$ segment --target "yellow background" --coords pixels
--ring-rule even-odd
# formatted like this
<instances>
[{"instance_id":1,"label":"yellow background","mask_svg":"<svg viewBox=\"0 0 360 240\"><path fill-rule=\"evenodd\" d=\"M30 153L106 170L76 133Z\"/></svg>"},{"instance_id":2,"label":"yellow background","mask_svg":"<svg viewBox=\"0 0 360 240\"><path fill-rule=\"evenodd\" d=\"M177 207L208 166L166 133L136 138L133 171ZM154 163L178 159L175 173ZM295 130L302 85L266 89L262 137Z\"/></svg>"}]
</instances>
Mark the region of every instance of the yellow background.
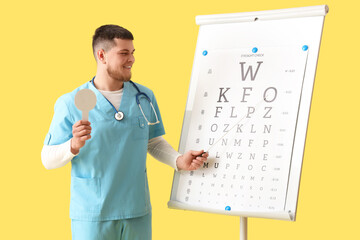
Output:
<instances>
[{"instance_id":1,"label":"yellow background","mask_svg":"<svg viewBox=\"0 0 360 240\"><path fill-rule=\"evenodd\" d=\"M90 79L95 73L96 67L91 48L91 38L95 29L103 24L114 23L128 28L135 35L136 61L133 70L133 80L152 88L156 94L167 133L165 137L177 150L181 129L199 26L195 25L195 15L202 15L267 10L329 4L330 12L326 17L318 64L303 165L296 222L249 218L249 239L360 239L359 226L360 205L359 176L360 158L358 154L360 129L359 98L360 82L359 73L359 2L354 0L329 0L325 1L295 0L248 1L232 0L211 1L203 0L161 1L157 0L147 1L66 1L13 1L0 4L1 44L1 113L0 222L0 239L71 239L69 212L70 165L54 170L46 170L41 164L40 153L53 113L53 106L59 96L72 90ZM148 170L153 211L153 239L239 239L239 217L167 209L172 183L173 169L148 157Z\"/></svg>"}]
</instances>

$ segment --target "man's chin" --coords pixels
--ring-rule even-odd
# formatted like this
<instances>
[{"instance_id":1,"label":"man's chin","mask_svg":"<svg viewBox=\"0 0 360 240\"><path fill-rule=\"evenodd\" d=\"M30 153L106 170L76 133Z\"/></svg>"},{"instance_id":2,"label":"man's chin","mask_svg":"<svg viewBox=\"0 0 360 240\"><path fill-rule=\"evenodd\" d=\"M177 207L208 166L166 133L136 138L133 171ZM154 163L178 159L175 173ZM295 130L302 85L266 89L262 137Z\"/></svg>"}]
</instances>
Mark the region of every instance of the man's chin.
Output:
<instances>
[{"instance_id":1,"label":"man's chin","mask_svg":"<svg viewBox=\"0 0 360 240\"><path fill-rule=\"evenodd\" d=\"M108 75L115 80L122 82L127 82L131 80L132 73L131 75L131 73L125 74L121 74L113 72L108 70Z\"/></svg>"},{"instance_id":2,"label":"man's chin","mask_svg":"<svg viewBox=\"0 0 360 240\"><path fill-rule=\"evenodd\" d=\"M129 76L123 76L121 80L124 82L127 82L131 80L131 75L132 77L131 73Z\"/></svg>"}]
</instances>

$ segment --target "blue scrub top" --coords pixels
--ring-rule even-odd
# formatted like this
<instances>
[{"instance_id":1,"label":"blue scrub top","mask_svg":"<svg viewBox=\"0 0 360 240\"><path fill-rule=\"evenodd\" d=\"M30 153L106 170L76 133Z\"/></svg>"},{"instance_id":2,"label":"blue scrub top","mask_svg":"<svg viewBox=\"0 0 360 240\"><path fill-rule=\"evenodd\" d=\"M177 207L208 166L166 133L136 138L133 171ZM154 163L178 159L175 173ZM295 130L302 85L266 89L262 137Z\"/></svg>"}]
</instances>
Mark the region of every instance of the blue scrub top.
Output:
<instances>
[{"instance_id":1,"label":"blue scrub top","mask_svg":"<svg viewBox=\"0 0 360 240\"><path fill-rule=\"evenodd\" d=\"M88 221L101 221L139 217L151 213L151 208L147 176L146 167L147 146L149 139L160 136L165 134L158 106L153 92L140 84L136 84L141 91L146 93L152 101L161 123L151 126L147 124L136 102L137 91L131 83L125 82L120 108L125 116L123 120L117 121L114 117L115 111L105 98L89 81L88 82L71 92L62 96L56 102L54 115L49 132L46 137L44 144L49 145L57 145L65 142L72 138L72 127L74 123L81 119L81 112L75 107L74 98L78 91L85 88L93 90L97 98L97 103L94 109L89 112L89 119L92 128L91 139L87 140L85 146L81 148L79 154L72 159L71 182L70 218ZM140 98L141 105L146 116L150 122L155 122L155 116L149 103L145 98Z\"/></svg>"}]
</instances>

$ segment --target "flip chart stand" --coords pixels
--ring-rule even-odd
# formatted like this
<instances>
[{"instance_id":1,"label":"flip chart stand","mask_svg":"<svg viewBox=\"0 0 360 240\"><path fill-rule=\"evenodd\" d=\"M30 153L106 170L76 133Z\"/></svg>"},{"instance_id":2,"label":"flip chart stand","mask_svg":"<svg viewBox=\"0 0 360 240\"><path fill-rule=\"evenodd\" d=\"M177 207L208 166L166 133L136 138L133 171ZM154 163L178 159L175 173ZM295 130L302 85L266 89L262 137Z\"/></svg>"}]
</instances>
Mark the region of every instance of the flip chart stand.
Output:
<instances>
[{"instance_id":1,"label":"flip chart stand","mask_svg":"<svg viewBox=\"0 0 360 240\"><path fill-rule=\"evenodd\" d=\"M240 240L245 240L249 239L247 237L247 225L248 221L247 217L240 217Z\"/></svg>"},{"instance_id":2,"label":"flip chart stand","mask_svg":"<svg viewBox=\"0 0 360 240\"><path fill-rule=\"evenodd\" d=\"M297 211L299 188L307 129L317 63L324 19L329 10L327 5L309 7L241 13L196 16L196 23L200 25L179 147L179 152L183 153L190 149L203 148L208 149L220 139L222 144L212 150L211 161L196 171L184 172L175 170L170 200L168 204L169 208L229 215L240 217L240 240L247 240L247 218L254 217L295 221ZM239 117L246 113L248 109L246 116L252 125L236 124L236 132L229 133L226 140L223 135L228 132ZM267 102L262 111L273 111L270 115L256 111L262 116L248 115L256 110L256 104L262 97ZM250 96L250 90L253 97L250 101L244 98ZM255 146L251 144L254 139L259 143ZM271 98L266 97L269 91ZM274 102L276 97L281 100Z\"/></svg>"}]
</instances>

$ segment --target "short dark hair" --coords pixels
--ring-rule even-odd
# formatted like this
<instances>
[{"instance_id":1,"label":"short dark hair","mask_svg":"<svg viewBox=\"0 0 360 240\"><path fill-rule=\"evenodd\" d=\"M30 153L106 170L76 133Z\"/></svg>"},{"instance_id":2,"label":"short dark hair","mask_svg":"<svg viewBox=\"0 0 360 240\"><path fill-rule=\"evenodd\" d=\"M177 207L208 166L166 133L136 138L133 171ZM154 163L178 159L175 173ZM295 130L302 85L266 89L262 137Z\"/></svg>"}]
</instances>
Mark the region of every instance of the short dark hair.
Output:
<instances>
[{"instance_id":1,"label":"short dark hair","mask_svg":"<svg viewBox=\"0 0 360 240\"><path fill-rule=\"evenodd\" d=\"M132 33L128 30L122 27L117 25L113 25L109 24L110 25L105 25L101 26L95 30L95 34L93 36L92 46L95 59L97 60L95 51L96 47L100 44L102 44L105 51L109 50L110 49L115 45L114 38L133 40L134 40Z\"/></svg>"}]
</instances>

